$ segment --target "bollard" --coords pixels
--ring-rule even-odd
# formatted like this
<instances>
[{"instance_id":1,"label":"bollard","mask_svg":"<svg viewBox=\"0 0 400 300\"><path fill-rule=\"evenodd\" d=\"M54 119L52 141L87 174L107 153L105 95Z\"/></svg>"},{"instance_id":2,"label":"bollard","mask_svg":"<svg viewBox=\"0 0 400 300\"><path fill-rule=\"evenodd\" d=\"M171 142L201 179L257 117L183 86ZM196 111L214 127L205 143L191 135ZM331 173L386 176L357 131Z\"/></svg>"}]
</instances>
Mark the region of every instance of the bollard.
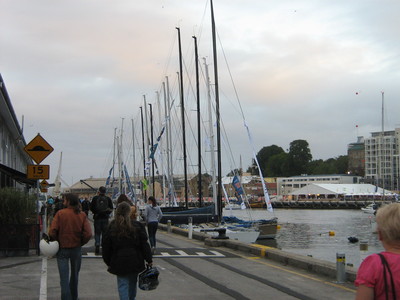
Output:
<instances>
[{"instance_id":1,"label":"bollard","mask_svg":"<svg viewBox=\"0 0 400 300\"><path fill-rule=\"evenodd\" d=\"M191 239L192 239L193 229L192 221L192 217L188 217L188 226L189 224L188 231L188 238Z\"/></svg>"},{"instance_id":2,"label":"bollard","mask_svg":"<svg viewBox=\"0 0 400 300\"><path fill-rule=\"evenodd\" d=\"M336 253L336 257L337 261L336 265L337 273L337 283L344 283L346 280L346 275L345 264L346 266L345 258L345 254L343 253Z\"/></svg>"},{"instance_id":3,"label":"bollard","mask_svg":"<svg viewBox=\"0 0 400 300\"><path fill-rule=\"evenodd\" d=\"M171 233L172 229L171 231L171 220L168 220L167 223L167 232L170 233Z\"/></svg>"},{"instance_id":4,"label":"bollard","mask_svg":"<svg viewBox=\"0 0 400 300\"><path fill-rule=\"evenodd\" d=\"M360 253L360 264L368 255L368 241L366 240L362 240L364 241L360 241L359 245Z\"/></svg>"}]
</instances>

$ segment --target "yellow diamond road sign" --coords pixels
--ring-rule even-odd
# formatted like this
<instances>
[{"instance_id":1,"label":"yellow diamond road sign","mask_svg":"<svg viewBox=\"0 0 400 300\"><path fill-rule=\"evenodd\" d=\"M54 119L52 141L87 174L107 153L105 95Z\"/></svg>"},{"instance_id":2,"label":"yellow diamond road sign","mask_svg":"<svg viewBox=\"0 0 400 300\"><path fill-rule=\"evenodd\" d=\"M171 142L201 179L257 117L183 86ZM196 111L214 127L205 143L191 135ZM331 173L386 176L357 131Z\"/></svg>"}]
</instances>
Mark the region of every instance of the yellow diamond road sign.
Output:
<instances>
[{"instance_id":1,"label":"yellow diamond road sign","mask_svg":"<svg viewBox=\"0 0 400 300\"><path fill-rule=\"evenodd\" d=\"M24 149L31 158L38 164L39 164L54 150L40 134L38 134L33 140L24 147Z\"/></svg>"}]
</instances>

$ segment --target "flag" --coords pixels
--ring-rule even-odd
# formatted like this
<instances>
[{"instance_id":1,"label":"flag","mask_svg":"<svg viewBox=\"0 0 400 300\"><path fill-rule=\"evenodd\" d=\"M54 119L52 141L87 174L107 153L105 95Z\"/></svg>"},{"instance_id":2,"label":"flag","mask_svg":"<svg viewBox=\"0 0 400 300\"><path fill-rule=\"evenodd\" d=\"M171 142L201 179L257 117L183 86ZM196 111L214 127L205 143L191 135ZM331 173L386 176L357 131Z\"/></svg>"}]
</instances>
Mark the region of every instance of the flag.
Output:
<instances>
[{"instance_id":1,"label":"flag","mask_svg":"<svg viewBox=\"0 0 400 300\"><path fill-rule=\"evenodd\" d=\"M106 180L106 185L107 187L110 183L111 174L114 167L113 165L109 171L109 174Z\"/></svg>"},{"instance_id":2,"label":"flag","mask_svg":"<svg viewBox=\"0 0 400 300\"><path fill-rule=\"evenodd\" d=\"M125 164L124 165L124 171L127 185L129 192L128 194L135 203L136 203L134 187L133 186L131 183L127 168Z\"/></svg>"},{"instance_id":3,"label":"flag","mask_svg":"<svg viewBox=\"0 0 400 300\"><path fill-rule=\"evenodd\" d=\"M148 187L148 183L147 179L142 179L141 181L143 189L144 190L146 190Z\"/></svg>"},{"instance_id":4,"label":"flag","mask_svg":"<svg viewBox=\"0 0 400 300\"><path fill-rule=\"evenodd\" d=\"M233 177L232 184L235 190L238 195L243 195L244 192L239 179L238 176L234 175L236 176Z\"/></svg>"}]
</instances>

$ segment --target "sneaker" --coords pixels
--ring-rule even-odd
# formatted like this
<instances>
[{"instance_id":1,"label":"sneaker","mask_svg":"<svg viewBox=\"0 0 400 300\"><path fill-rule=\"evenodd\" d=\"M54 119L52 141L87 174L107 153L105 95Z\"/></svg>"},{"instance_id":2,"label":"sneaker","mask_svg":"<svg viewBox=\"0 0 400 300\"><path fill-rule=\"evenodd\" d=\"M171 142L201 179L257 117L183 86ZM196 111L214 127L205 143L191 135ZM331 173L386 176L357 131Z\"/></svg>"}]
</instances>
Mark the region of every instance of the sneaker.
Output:
<instances>
[{"instance_id":1,"label":"sneaker","mask_svg":"<svg viewBox=\"0 0 400 300\"><path fill-rule=\"evenodd\" d=\"M95 255L100 255L100 246L95 246Z\"/></svg>"}]
</instances>

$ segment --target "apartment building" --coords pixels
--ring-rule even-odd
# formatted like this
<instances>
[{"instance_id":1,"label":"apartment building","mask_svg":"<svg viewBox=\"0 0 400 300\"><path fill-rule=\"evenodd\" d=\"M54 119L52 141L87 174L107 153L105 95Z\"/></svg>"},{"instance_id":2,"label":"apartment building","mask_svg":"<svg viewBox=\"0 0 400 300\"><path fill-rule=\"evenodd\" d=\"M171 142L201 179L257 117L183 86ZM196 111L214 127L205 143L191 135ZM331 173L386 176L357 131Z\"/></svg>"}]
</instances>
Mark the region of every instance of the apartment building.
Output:
<instances>
[{"instance_id":1,"label":"apartment building","mask_svg":"<svg viewBox=\"0 0 400 300\"><path fill-rule=\"evenodd\" d=\"M365 147L365 182L378 185L383 188L394 191L399 191L399 181L400 165L399 160L400 138L400 128L394 129L396 130L380 132L372 132L370 137L364 139Z\"/></svg>"}]
</instances>

